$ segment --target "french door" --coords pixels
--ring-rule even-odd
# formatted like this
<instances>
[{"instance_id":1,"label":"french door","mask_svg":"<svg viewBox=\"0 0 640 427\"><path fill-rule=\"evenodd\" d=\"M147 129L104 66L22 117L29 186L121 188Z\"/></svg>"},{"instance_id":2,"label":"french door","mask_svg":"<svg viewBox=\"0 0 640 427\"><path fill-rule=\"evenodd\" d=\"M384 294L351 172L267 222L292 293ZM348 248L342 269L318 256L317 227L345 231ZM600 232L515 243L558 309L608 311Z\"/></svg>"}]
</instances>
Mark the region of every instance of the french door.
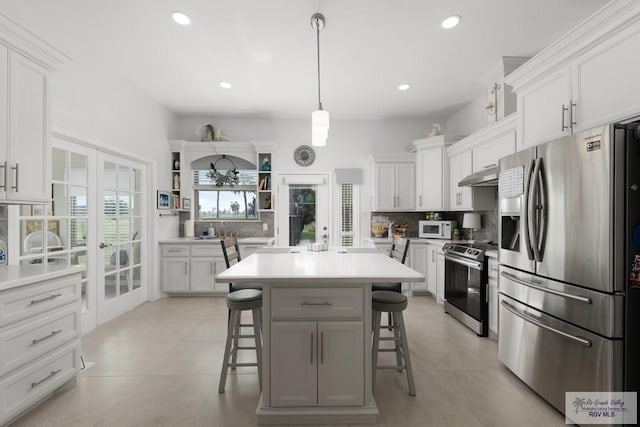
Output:
<instances>
[{"instance_id":1,"label":"french door","mask_svg":"<svg viewBox=\"0 0 640 427\"><path fill-rule=\"evenodd\" d=\"M278 178L278 246L304 246L310 243L319 242L333 243L333 236L330 235L331 221L330 174L280 174Z\"/></svg>"},{"instance_id":2,"label":"french door","mask_svg":"<svg viewBox=\"0 0 640 427\"><path fill-rule=\"evenodd\" d=\"M98 250L97 265L97 318L98 324L108 321L144 302L147 298L145 257L147 192L146 185L146 165L129 160L100 152L97 156L97 198L99 206L97 218L97 246Z\"/></svg>"}]
</instances>

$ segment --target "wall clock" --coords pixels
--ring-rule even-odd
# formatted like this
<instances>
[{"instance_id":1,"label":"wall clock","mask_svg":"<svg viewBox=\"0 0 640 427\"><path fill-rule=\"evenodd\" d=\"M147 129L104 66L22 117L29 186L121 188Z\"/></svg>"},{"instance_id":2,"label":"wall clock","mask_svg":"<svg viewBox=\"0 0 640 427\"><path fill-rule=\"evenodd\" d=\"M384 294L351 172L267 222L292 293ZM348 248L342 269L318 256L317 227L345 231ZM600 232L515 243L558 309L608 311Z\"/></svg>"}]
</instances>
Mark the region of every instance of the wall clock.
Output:
<instances>
[{"instance_id":1,"label":"wall clock","mask_svg":"<svg viewBox=\"0 0 640 427\"><path fill-rule=\"evenodd\" d=\"M315 158L315 152L312 147L306 145L302 145L297 148L294 152L294 159L298 165L305 167L310 165L314 162Z\"/></svg>"}]
</instances>

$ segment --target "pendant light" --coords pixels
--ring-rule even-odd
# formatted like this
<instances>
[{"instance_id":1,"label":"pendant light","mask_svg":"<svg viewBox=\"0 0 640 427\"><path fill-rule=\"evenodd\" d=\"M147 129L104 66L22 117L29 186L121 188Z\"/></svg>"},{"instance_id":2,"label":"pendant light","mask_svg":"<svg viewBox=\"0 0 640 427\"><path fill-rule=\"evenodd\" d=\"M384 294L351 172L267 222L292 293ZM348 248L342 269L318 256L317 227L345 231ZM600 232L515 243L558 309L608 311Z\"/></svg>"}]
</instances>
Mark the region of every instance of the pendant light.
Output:
<instances>
[{"instance_id":1,"label":"pendant light","mask_svg":"<svg viewBox=\"0 0 640 427\"><path fill-rule=\"evenodd\" d=\"M312 145L317 146L322 146L326 145L330 124L329 113L322 108L320 85L320 48L319 35L320 31L325 25L325 18L321 13L316 13L311 18L311 26L316 30L317 46L317 70L318 92L318 109L312 113Z\"/></svg>"}]
</instances>

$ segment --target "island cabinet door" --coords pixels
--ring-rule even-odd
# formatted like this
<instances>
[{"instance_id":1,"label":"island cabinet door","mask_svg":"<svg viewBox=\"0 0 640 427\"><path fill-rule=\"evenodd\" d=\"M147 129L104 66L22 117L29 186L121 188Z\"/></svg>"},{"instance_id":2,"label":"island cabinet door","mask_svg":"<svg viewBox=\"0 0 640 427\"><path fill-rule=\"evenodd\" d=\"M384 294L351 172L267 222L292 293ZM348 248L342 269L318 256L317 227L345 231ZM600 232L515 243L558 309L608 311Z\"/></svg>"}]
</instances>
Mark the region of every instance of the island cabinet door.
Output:
<instances>
[{"instance_id":1,"label":"island cabinet door","mask_svg":"<svg viewBox=\"0 0 640 427\"><path fill-rule=\"evenodd\" d=\"M317 406L317 341L317 322L271 322L271 346L270 355L271 377L271 407Z\"/></svg>"},{"instance_id":2,"label":"island cabinet door","mask_svg":"<svg viewBox=\"0 0 640 427\"><path fill-rule=\"evenodd\" d=\"M362 406L364 402L364 347L363 326L362 322L352 321L327 321L318 323L318 406Z\"/></svg>"}]
</instances>

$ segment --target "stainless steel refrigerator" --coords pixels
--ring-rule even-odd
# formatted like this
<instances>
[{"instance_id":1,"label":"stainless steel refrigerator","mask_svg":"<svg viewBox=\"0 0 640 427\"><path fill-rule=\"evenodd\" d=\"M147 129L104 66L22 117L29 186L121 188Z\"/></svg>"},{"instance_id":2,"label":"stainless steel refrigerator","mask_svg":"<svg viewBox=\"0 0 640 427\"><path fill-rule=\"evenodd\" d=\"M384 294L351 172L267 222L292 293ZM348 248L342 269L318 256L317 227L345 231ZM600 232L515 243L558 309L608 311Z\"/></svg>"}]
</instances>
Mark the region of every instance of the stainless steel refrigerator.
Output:
<instances>
[{"instance_id":1,"label":"stainless steel refrigerator","mask_svg":"<svg viewBox=\"0 0 640 427\"><path fill-rule=\"evenodd\" d=\"M503 364L560 411L565 412L565 392L637 391L640 356L635 348L640 341L635 327L640 325L640 121L630 121L582 132L522 151L500 160L499 187L499 328L498 355Z\"/></svg>"}]
</instances>

